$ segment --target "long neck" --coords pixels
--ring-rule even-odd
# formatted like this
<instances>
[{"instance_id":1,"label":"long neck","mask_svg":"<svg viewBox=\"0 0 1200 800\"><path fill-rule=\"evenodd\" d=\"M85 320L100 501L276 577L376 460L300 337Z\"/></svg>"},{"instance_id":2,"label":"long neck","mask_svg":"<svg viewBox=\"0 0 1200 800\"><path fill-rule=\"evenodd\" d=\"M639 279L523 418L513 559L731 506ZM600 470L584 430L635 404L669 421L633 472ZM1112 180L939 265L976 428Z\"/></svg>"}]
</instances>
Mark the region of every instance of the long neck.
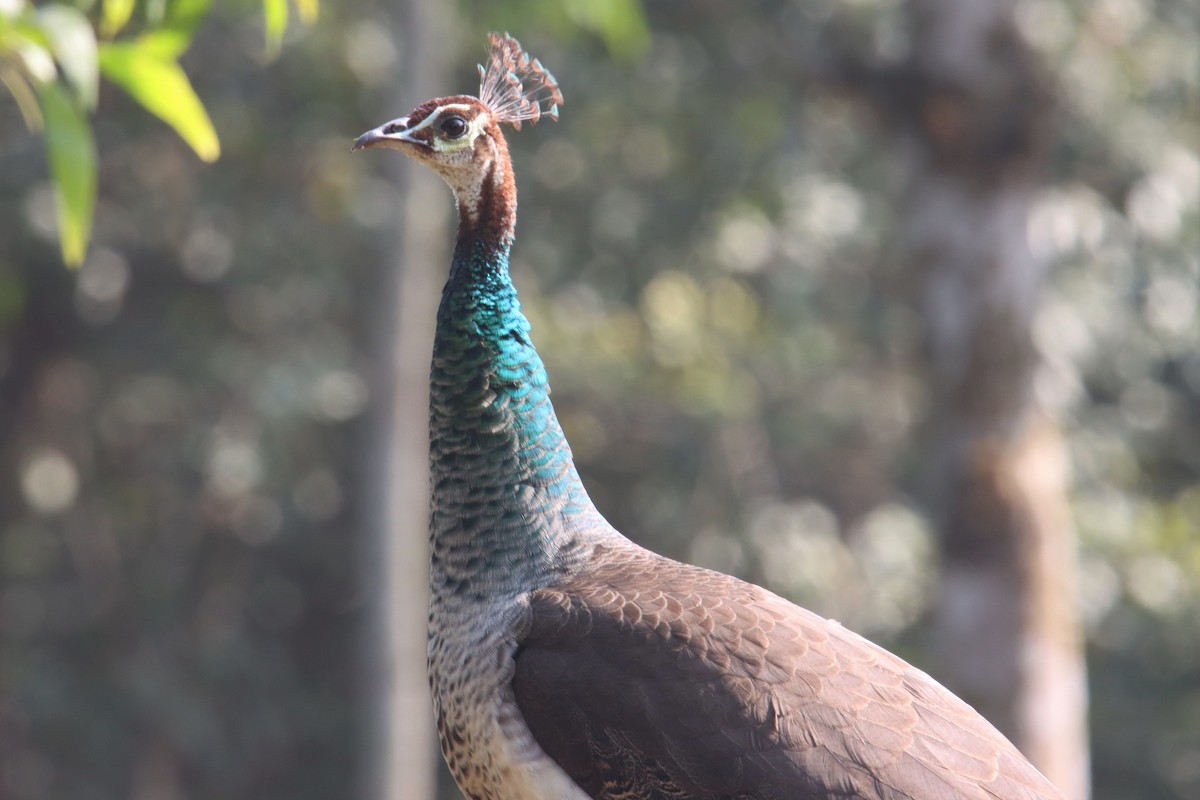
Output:
<instances>
[{"instance_id":1,"label":"long neck","mask_svg":"<svg viewBox=\"0 0 1200 800\"><path fill-rule=\"evenodd\" d=\"M522 313L507 263L513 239L516 198L507 158L482 181L479 195L459 198L460 226L451 269L438 313L431 379L431 465L433 492L431 530L433 591L484 598L488 593L527 590L550 579L578 549L580 524L595 514L573 464L572 455L550 403L546 371L529 337L530 325Z\"/></svg>"}]
</instances>

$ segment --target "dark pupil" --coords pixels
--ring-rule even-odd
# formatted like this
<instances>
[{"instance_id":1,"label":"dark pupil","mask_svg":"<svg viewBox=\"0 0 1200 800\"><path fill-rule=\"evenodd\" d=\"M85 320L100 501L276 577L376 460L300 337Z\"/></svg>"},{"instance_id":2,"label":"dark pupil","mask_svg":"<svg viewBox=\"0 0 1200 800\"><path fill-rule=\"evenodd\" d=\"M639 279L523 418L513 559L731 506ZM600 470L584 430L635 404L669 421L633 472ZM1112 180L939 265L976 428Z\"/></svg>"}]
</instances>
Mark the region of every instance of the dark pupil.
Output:
<instances>
[{"instance_id":1,"label":"dark pupil","mask_svg":"<svg viewBox=\"0 0 1200 800\"><path fill-rule=\"evenodd\" d=\"M463 118L454 116L443 121L440 126L442 131L450 138L459 138L467 131L467 124Z\"/></svg>"}]
</instances>

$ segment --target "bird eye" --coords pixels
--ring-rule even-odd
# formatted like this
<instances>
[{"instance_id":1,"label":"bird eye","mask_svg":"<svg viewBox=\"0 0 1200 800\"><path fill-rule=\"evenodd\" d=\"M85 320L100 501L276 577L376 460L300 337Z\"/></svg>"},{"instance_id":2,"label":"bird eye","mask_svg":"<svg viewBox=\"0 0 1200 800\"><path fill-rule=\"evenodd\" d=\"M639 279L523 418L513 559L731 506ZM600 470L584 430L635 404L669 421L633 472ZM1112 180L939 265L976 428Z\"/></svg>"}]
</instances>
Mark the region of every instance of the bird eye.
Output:
<instances>
[{"instance_id":1,"label":"bird eye","mask_svg":"<svg viewBox=\"0 0 1200 800\"><path fill-rule=\"evenodd\" d=\"M450 139L457 139L464 135L467 131L468 127L467 123L462 117L456 116L451 116L441 122L439 126L441 131Z\"/></svg>"}]
</instances>

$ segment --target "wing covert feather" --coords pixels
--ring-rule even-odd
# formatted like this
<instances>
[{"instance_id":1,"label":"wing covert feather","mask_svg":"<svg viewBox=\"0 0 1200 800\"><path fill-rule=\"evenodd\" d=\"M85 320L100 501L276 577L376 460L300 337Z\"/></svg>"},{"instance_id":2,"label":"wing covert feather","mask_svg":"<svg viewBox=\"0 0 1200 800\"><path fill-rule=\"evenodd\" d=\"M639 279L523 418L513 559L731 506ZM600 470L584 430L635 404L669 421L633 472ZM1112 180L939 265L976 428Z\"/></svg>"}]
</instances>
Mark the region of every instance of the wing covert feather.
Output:
<instances>
[{"instance_id":1,"label":"wing covert feather","mask_svg":"<svg viewBox=\"0 0 1200 800\"><path fill-rule=\"evenodd\" d=\"M982 717L919 670L864 639L761 588L725 575L675 562L646 551L599 549L586 574L535 592L530 599L528 630L518 647L513 685L515 699L538 744L591 796L608 800L800 800L812 798L1061 800L1061 795Z\"/></svg>"}]
</instances>

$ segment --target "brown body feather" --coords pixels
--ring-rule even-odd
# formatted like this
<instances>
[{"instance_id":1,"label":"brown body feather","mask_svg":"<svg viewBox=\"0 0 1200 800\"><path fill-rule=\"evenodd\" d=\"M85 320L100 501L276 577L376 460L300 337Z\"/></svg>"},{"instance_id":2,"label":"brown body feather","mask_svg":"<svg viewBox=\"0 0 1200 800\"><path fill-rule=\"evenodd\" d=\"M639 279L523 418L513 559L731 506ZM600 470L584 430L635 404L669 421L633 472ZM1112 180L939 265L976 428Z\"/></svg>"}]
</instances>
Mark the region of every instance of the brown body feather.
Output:
<instances>
[{"instance_id":1,"label":"brown body feather","mask_svg":"<svg viewBox=\"0 0 1200 800\"><path fill-rule=\"evenodd\" d=\"M527 631L519 642L513 688L516 701L538 744L592 797L607 800L802 800L806 798L1040 800L1062 796L980 715L921 671L865 639L759 587L722 574L675 562L633 546L597 549L593 562L579 577L532 593Z\"/></svg>"}]
</instances>

